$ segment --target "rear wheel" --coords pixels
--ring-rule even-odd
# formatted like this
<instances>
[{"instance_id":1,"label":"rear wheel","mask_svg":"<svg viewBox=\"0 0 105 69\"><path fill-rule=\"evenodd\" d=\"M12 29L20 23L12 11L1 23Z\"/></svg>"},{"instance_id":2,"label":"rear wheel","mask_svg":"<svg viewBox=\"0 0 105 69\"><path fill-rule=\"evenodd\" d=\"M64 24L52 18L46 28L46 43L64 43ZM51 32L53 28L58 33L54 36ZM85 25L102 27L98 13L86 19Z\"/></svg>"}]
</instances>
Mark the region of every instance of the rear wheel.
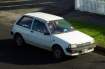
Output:
<instances>
[{"instance_id":1,"label":"rear wheel","mask_svg":"<svg viewBox=\"0 0 105 69\"><path fill-rule=\"evenodd\" d=\"M64 57L64 53L62 48L58 46L54 46L56 47L53 47L53 55L55 59L62 59Z\"/></svg>"},{"instance_id":2,"label":"rear wheel","mask_svg":"<svg viewBox=\"0 0 105 69\"><path fill-rule=\"evenodd\" d=\"M15 37L14 38L17 46L23 46L25 44L24 40L21 35L15 35Z\"/></svg>"}]
</instances>

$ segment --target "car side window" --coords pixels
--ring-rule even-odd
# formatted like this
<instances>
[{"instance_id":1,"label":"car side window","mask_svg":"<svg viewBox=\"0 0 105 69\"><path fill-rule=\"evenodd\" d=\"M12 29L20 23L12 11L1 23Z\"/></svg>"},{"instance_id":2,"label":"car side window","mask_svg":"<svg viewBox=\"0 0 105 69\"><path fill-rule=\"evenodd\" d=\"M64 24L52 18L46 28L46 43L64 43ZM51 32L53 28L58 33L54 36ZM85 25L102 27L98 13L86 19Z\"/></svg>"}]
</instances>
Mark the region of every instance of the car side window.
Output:
<instances>
[{"instance_id":1,"label":"car side window","mask_svg":"<svg viewBox=\"0 0 105 69\"><path fill-rule=\"evenodd\" d=\"M47 27L46 27L45 23L42 22L38 20L34 20L34 21L33 25L32 30L37 31L43 33L48 33Z\"/></svg>"},{"instance_id":2,"label":"car side window","mask_svg":"<svg viewBox=\"0 0 105 69\"><path fill-rule=\"evenodd\" d=\"M24 16L17 22L17 25L19 25L24 27L30 29L33 21L33 18L32 17Z\"/></svg>"}]
</instances>

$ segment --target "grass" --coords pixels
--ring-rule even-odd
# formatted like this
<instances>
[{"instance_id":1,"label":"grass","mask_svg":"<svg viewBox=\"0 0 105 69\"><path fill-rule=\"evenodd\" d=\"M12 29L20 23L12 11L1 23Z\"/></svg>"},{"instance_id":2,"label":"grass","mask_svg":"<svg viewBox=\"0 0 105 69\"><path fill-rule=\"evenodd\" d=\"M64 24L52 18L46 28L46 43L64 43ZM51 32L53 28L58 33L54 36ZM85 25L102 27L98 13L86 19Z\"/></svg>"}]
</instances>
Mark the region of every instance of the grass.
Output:
<instances>
[{"instance_id":1,"label":"grass","mask_svg":"<svg viewBox=\"0 0 105 69\"><path fill-rule=\"evenodd\" d=\"M83 32L91 36L95 39L97 45L99 45L103 47L105 47L105 27L104 26L94 25L96 24L91 24L87 22L88 23L84 23L80 21L78 21L74 19L69 19L69 20L74 27L82 32Z\"/></svg>"}]
</instances>

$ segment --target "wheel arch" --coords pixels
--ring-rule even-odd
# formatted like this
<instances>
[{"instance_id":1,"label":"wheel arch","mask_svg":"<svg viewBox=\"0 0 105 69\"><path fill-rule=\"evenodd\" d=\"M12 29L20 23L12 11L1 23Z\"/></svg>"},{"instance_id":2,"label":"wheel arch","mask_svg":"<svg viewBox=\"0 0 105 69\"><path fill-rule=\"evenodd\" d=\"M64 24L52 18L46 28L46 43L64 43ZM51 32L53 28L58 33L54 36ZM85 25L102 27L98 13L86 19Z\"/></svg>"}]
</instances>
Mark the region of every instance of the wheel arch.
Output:
<instances>
[{"instance_id":1,"label":"wheel arch","mask_svg":"<svg viewBox=\"0 0 105 69\"><path fill-rule=\"evenodd\" d=\"M52 47L52 51L54 47L59 47L63 50L62 46L58 44L53 44Z\"/></svg>"},{"instance_id":2,"label":"wheel arch","mask_svg":"<svg viewBox=\"0 0 105 69\"><path fill-rule=\"evenodd\" d=\"M19 32L15 32L17 33L14 33L13 39L14 38L18 35L22 37L23 39L23 37Z\"/></svg>"}]
</instances>

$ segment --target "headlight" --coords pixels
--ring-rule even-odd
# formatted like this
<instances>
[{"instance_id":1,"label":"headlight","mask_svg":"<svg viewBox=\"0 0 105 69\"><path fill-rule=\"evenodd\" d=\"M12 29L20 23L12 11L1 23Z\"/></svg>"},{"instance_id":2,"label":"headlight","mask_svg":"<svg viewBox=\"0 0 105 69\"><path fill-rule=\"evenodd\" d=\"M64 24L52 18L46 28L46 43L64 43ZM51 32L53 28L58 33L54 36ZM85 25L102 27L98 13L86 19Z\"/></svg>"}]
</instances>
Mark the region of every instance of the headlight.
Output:
<instances>
[{"instance_id":1,"label":"headlight","mask_svg":"<svg viewBox=\"0 0 105 69\"><path fill-rule=\"evenodd\" d=\"M76 48L78 46L75 44L71 44L73 45L69 45L69 48Z\"/></svg>"},{"instance_id":2,"label":"headlight","mask_svg":"<svg viewBox=\"0 0 105 69\"><path fill-rule=\"evenodd\" d=\"M95 43L95 42L94 38L91 42L91 44Z\"/></svg>"}]
</instances>

